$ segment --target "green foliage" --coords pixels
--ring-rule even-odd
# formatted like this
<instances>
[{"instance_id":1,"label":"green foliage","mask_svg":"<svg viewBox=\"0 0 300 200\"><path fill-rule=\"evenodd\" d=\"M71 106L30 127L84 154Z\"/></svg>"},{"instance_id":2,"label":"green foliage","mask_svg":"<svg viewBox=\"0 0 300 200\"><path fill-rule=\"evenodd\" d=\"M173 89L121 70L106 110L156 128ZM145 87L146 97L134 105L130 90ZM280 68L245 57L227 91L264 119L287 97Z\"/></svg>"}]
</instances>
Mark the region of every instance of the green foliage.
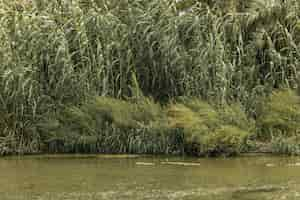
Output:
<instances>
[{"instance_id":1,"label":"green foliage","mask_svg":"<svg viewBox=\"0 0 300 200\"><path fill-rule=\"evenodd\" d=\"M239 128L237 122L248 119L241 119L244 115L237 107L232 107L232 110L228 105L226 110L230 110L232 116L240 114L241 118L235 117L235 121L227 117L230 114L223 115L212 106L203 101L195 99L185 100L181 100L181 103L172 103L164 108L145 97L133 102L104 97L98 97L79 107L67 107L64 112L59 114L57 119L50 120L48 116L43 123L39 125L39 130L43 133L41 138L44 144L44 151L53 152L78 152L93 153L102 152L125 153L163 153L167 154L174 153L184 153L194 155L220 155L218 154L231 155L240 152L249 134L250 123L244 127L245 129ZM236 108L239 112L233 112ZM222 120L226 115L226 120Z\"/></svg>"},{"instance_id":2,"label":"green foliage","mask_svg":"<svg viewBox=\"0 0 300 200\"><path fill-rule=\"evenodd\" d=\"M292 155L296 156L300 155L300 143L299 136L286 137L278 136L280 137L273 138L271 142L271 151L274 153L279 154Z\"/></svg>"},{"instance_id":3,"label":"green foliage","mask_svg":"<svg viewBox=\"0 0 300 200\"><path fill-rule=\"evenodd\" d=\"M226 155L233 155L242 152L243 148L244 150L246 145L246 140L249 136L249 132L246 131L234 126L228 125L227 125L219 127L213 133L205 135L202 142L201 147L202 152L203 152L209 155L217 155L221 154Z\"/></svg>"},{"instance_id":4,"label":"green foliage","mask_svg":"<svg viewBox=\"0 0 300 200\"><path fill-rule=\"evenodd\" d=\"M73 152L96 153L149 153L156 154L163 153L167 154L183 152L182 143L182 133L175 129L167 128L167 122L165 113L160 106L149 99L143 98L135 102L126 101L105 97L98 97L79 107L67 107L64 112L59 114L57 119L49 120L49 116L39 127L41 132L43 132L43 141L45 144L44 150L50 152L65 152L69 153Z\"/></svg>"},{"instance_id":5,"label":"green foliage","mask_svg":"<svg viewBox=\"0 0 300 200\"><path fill-rule=\"evenodd\" d=\"M220 155L218 154L230 155L240 153L242 149L246 149L246 140L250 135L251 131L254 131L254 124L245 114L239 105L237 104L222 106L222 108L217 109L203 101L195 99L186 99L180 104L172 104L168 110L168 115L171 127L181 128L183 130L185 139L186 152L197 155Z\"/></svg>"},{"instance_id":6,"label":"green foliage","mask_svg":"<svg viewBox=\"0 0 300 200\"><path fill-rule=\"evenodd\" d=\"M111 98L103 97L98 97L95 102L88 106L88 112L92 112L94 111L99 113L103 118L119 127L139 128L140 126L158 125L166 121L164 113L162 113L162 109L160 105L155 103L151 99L144 98L140 100L136 103L131 103L127 101L124 101Z\"/></svg>"},{"instance_id":7,"label":"green foliage","mask_svg":"<svg viewBox=\"0 0 300 200\"><path fill-rule=\"evenodd\" d=\"M218 110L218 113L219 119L220 117L223 122L223 124L230 124L237 127L238 128L252 132L254 132L255 128L255 123L253 119L248 116L247 115L245 110L241 104L239 103L233 103L229 105L228 104L226 105L221 106Z\"/></svg>"},{"instance_id":8,"label":"green foliage","mask_svg":"<svg viewBox=\"0 0 300 200\"><path fill-rule=\"evenodd\" d=\"M114 124L108 130L116 133L114 137L120 137L119 130L137 130L152 127L159 130L184 129L187 141L195 141L205 133L214 133L215 129L225 126L232 126L252 133L253 123L247 116L262 119L258 107L262 105L259 99L266 97L276 88L299 88L300 36L299 38L300 2L293 0L280 1L238 0L215 1L201 0L175 4L171 1L151 0L147 1L133 0L95 0L91 1L73 0L48 1L2 0L0 5L0 153L32 153L41 151L44 147L44 141L52 139L60 146L61 141L54 138L70 138L69 147L80 142L82 149L87 143L98 144L93 137L98 131L98 124ZM269 121L259 122L264 135L275 132L285 132L294 133L298 131L297 110L291 115L279 110L275 113L283 113L279 129L271 115L263 113ZM153 101L163 104L180 96L204 100L183 101L164 109ZM41 126L48 117L47 129L46 134ZM88 102L93 96L102 96L97 101ZM143 96L151 97L155 100L138 100ZM137 102L119 101L114 99L129 99ZM61 120L57 115L66 116L67 120ZM179 10L185 10L190 6L189 10L182 14ZM241 102L237 107L231 102ZM58 131L57 126L66 128ZM114 142L113 146L120 145Z\"/></svg>"},{"instance_id":9,"label":"green foliage","mask_svg":"<svg viewBox=\"0 0 300 200\"><path fill-rule=\"evenodd\" d=\"M205 102L200 100L194 99L188 99L190 100L185 100L184 99L182 103L179 103L171 104L167 110L168 115L170 123L172 127L188 129L197 129L198 127L199 126L204 128L205 126L208 130L208 128L213 127L217 124L218 124L218 118L217 113L212 106Z\"/></svg>"},{"instance_id":10,"label":"green foliage","mask_svg":"<svg viewBox=\"0 0 300 200\"><path fill-rule=\"evenodd\" d=\"M278 136L292 136L296 135L300 133L300 97L294 91L288 90L280 90L278 91L274 91L271 96L267 99L262 111L261 115L258 120L258 125L261 130L261 136L264 137L270 138Z\"/></svg>"}]
</instances>

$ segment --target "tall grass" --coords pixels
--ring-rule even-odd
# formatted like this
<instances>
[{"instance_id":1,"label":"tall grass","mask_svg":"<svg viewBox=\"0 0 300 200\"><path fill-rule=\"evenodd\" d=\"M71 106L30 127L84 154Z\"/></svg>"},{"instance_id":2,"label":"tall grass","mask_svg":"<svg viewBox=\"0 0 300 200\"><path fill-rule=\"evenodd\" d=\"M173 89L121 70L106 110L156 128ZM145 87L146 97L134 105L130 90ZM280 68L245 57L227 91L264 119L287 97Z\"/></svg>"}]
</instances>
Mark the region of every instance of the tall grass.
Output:
<instances>
[{"instance_id":1,"label":"tall grass","mask_svg":"<svg viewBox=\"0 0 300 200\"><path fill-rule=\"evenodd\" d=\"M67 108L72 110L84 105L96 96L103 96L140 102L142 96L152 97L155 101L164 104L181 96L201 99L211 102L218 107L226 109L226 105L238 104L248 117L259 118L260 99L269 96L274 89L284 88L299 89L300 2L295 0L279 1L224 1L226 5L213 1L204 1L192 2L182 6L171 1L152 0L148 1L130 0L117 1L99 0L84 1L78 0L69 1L65 0L54 1L0 0L0 146L0 154L40 152L48 135L41 130L40 124L47 119L55 119ZM136 121L128 121L132 116L121 109L118 113L111 113L115 123L126 127L135 125ZM175 105L194 118L198 118L188 105ZM222 134L237 129L226 126L216 132ZM189 8L188 12L181 15L179 10ZM106 102L110 106L114 105L114 99ZM196 126L205 126L200 119ZM119 102L121 107L126 106L126 102ZM152 112L154 118L160 116ZM84 144L90 139L82 139ZM122 131L118 128L110 131ZM236 126L233 121L228 124ZM83 127L87 126L78 122ZM137 118L143 118L142 114Z\"/></svg>"}]
</instances>

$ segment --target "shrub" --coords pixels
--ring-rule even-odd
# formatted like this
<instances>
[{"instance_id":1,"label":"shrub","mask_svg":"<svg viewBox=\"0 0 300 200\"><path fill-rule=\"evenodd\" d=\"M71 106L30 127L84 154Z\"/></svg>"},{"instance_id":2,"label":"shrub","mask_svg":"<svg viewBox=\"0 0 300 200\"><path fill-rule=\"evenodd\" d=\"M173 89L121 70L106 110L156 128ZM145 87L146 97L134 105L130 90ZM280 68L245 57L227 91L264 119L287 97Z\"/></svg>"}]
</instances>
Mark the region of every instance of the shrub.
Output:
<instances>
[{"instance_id":1,"label":"shrub","mask_svg":"<svg viewBox=\"0 0 300 200\"><path fill-rule=\"evenodd\" d=\"M224 155L229 156L237 154L241 152L245 148L246 144L246 140L247 140L249 136L249 132L246 131L239 128L235 126L226 125L219 128L218 128L213 132L203 137L203 140L201 144L202 153L210 155Z\"/></svg>"},{"instance_id":2,"label":"shrub","mask_svg":"<svg viewBox=\"0 0 300 200\"><path fill-rule=\"evenodd\" d=\"M263 108L262 113L257 120L258 126L260 130L259 136L263 139L270 139L274 137L281 136L287 137L297 135L300 130L300 98L295 91L289 90L279 90L273 92L271 96L266 100Z\"/></svg>"},{"instance_id":3,"label":"shrub","mask_svg":"<svg viewBox=\"0 0 300 200\"><path fill-rule=\"evenodd\" d=\"M143 98L135 102L126 101L105 97L97 97L87 103L79 107L67 107L64 112L60 113L55 120L46 119L44 123L40 127L40 131L43 132L44 151L55 152L65 152L69 153L73 152L90 153L146 153L159 154L164 153L168 154L175 153L179 154L183 152L183 137L181 132L174 128L167 127L166 117L160 105L155 103L149 99Z\"/></svg>"},{"instance_id":4,"label":"shrub","mask_svg":"<svg viewBox=\"0 0 300 200\"><path fill-rule=\"evenodd\" d=\"M183 101L183 103L173 104L168 108L168 115L171 127L181 128L183 130L185 139L185 152L197 155L220 155L218 154L231 155L236 154L242 151L242 149L246 147L246 140L254 129L254 125L253 121L249 120L239 104L227 105L219 109L217 109L205 102L198 99L188 99Z\"/></svg>"},{"instance_id":5,"label":"shrub","mask_svg":"<svg viewBox=\"0 0 300 200\"><path fill-rule=\"evenodd\" d=\"M209 132L217 126L219 121L217 113L213 107L207 103L203 101L195 99L191 99L189 100L185 100L181 103L172 104L167 108L167 112L169 124L172 128L179 128L183 130L186 143L196 143L200 141L201 136Z\"/></svg>"},{"instance_id":6,"label":"shrub","mask_svg":"<svg viewBox=\"0 0 300 200\"><path fill-rule=\"evenodd\" d=\"M286 137L282 137L278 136L278 137L272 139L271 142L271 151L274 153L278 154L293 155L300 155L300 140L299 136Z\"/></svg>"},{"instance_id":7,"label":"shrub","mask_svg":"<svg viewBox=\"0 0 300 200\"><path fill-rule=\"evenodd\" d=\"M42 137L44 144L44 150L52 152L81 152L88 153L92 152L137 153L183 153L194 155L232 155L240 152L245 143L245 139L249 136L250 124L247 127L247 119L240 109L235 106L220 110L203 101L198 99L182 100L177 103L172 103L164 108L147 98L142 98L133 102L120 100L106 97L97 97L87 103L79 107L68 107L52 121L48 116L44 124L40 125L40 132L43 132Z\"/></svg>"}]
</instances>

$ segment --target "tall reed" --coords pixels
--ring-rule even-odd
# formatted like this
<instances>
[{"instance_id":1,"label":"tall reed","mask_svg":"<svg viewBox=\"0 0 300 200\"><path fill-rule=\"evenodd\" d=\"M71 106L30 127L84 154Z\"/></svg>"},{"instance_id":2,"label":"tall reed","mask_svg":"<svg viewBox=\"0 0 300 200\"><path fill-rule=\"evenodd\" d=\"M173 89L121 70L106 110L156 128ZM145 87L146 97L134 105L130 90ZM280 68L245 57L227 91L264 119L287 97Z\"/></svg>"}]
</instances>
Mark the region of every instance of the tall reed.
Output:
<instances>
[{"instance_id":1,"label":"tall reed","mask_svg":"<svg viewBox=\"0 0 300 200\"><path fill-rule=\"evenodd\" d=\"M24 153L41 151L44 136L39 129L39 124L46 118L55 118L66 107L79 106L86 103L94 96L104 96L122 99L138 99L142 96L148 96L163 104L181 96L201 98L222 107L238 101L250 117L259 118L258 110L260 97L268 96L275 89L284 88L299 89L300 2L295 0L253 1L228 0L220 4L216 1L193 1L182 7L172 1L151 0L147 1L133 0L113 1L109 0L73 1L64 0L54 1L0 0L0 153ZM182 8L189 10L180 14Z\"/></svg>"}]
</instances>

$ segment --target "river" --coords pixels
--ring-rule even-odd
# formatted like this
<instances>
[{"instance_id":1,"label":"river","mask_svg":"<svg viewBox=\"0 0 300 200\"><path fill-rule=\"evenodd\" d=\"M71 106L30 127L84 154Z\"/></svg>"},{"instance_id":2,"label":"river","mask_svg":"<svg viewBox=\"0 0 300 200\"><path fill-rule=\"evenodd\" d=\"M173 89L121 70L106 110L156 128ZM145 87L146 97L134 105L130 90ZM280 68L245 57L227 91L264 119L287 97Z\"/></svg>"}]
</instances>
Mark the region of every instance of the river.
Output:
<instances>
[{"instance_id":1,"label":"river","mask_svg":"<svg viewBox=\"0 0 300 200\"><path fill-rule=\"evenodd\" d=\"M197 158L136 156L72 155L62 155L58 156L48 155L41 156L7 157L0 158L0 200L107 200L224 200L292 200L300 199L300 157L252 156L234 158Z\"/></svg>"}]
</instances>

